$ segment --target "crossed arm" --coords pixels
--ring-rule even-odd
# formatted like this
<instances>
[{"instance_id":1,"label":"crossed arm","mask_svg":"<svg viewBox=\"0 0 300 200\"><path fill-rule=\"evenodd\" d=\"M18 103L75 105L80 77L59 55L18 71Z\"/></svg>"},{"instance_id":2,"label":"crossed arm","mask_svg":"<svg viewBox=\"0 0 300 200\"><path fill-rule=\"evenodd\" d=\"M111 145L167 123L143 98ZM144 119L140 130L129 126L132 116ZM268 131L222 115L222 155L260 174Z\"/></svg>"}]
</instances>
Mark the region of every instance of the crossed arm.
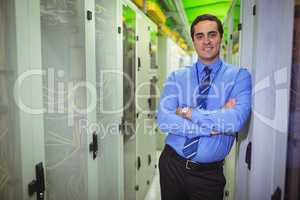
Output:
<instances>
[{"instance_id":1,"label":"crossed arm","mask_svg":"<svg viewBox=\"0 0 300 200\"><path fill-rule=\"evenodd\" d=\"M157 122L160 129L164 132L190 137L201 136L210 136L223 133L229 134L237 132L241 129L249 114L251 109L251 77L247 70L241 70L241 72L237 78L229 99L222 108L215 110L205 110L188 108L188 112L183 113L181 108L178 105L178 94L180 93L180 89L176 83L174 73L169 77L165 84L164 90L158 107L157 118Z\"/></svg>"},{"instance_id":2,"label":"crossed arm","mask_svg":"<svg viewBox=\"0 0 300 200\"><path fill-rule=\"evenodd\" d=\"M187 112L183 112L183 108L179 107L176 110L176 114L180 116L189 120L192 120L192 117L193 109L190 107L187 108ZM225 104L223 108L224 109L233 109L236 103L236 101L233 97L232 99L229 99ZM222 133L216 130L211 130L210 134L213 135L217 135Z\"/></svg>"}]
</instances>

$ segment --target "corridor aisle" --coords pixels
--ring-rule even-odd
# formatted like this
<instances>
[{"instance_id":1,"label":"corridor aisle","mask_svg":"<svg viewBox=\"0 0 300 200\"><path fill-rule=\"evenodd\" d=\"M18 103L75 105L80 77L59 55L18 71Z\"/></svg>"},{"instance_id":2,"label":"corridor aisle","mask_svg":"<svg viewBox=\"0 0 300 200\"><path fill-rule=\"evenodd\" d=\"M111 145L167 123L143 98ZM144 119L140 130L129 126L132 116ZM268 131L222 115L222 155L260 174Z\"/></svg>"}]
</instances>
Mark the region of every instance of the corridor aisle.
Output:
<instances>
[{"instance_id":1,"label":"corridor aisle","mask_svg":"<svg viewBox=\"0 0 300 200\"><path fill-rule=\"evenodd\" d=\"M153 179L153 181L149 189L149 191L148 191L144 200L161 200L160 195L160 191L159 178L159 174L158 167L155 169L157 169L155 175ZM156 166L158 166L158 159L161 153L160 151L157 151L156 160Z\"/></svg>"}]
</instances>

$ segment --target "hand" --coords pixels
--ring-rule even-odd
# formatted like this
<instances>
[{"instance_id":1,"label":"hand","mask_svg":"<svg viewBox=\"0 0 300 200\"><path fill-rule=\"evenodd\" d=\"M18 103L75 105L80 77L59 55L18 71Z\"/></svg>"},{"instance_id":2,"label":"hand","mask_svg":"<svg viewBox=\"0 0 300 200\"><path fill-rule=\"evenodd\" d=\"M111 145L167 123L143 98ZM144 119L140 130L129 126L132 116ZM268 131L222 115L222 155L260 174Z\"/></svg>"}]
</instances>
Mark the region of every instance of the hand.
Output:
<instances>
[{"instance_id":1,"label":"hand","mask_svg":"<svg viewBox=\"0 0 300 200\"><path fill-rule=\"evenodd\" d=\"M183 116L183 114L181 110L183 109L179 107L176 109L176 114L180 116Z\"/></svg>"},{"instance_id":2,"label":"hand","mask_svg":"<svg viewBox=\"0 0 300 200\"><path fill-rule=\"evenodd\" d=\"M234 99L229 99L224 106L225 109L229 109L234 107L236 104L236 100Z\"/></svg>"},{"instance_id":3,"label":"hand","mask_svg":"<svg viewBox=\"0 0 300 200\"><path fill-rule=\"evenodd\" d=\"M211 133L209 134L213 135L211 136L218 135L221 133L216 131L211 131Z\"/></svg>"},{"instance_id":4,"label":"hand","mask_svg":"<svg viewBox=\"0 0 300 200\"><path fill-rule=\"evenodd\" d=\"M185 118L191 120L192 116L192 108L188 107L182 108L178 107L176 110L176 114ZM185 112L183 112L183 109L187 109L187 111Z\"/></svg>"},{"instance_id":5,"label":"hand","mask_svg":"<svg viewBox=\"0 0 300 200\"><path fill-rule=\"evenodd\" d=\"M176 109L176 115L182 115L181 108L179 107L177 108Z\"/></svg>"},{"instance_id":6,"label":"hand","mask_svg":"<svg viewBox=\"0 0 300 200\"><path fill-rule=\"evenodd\" d=\"M236 100L234 99L229 99L224 106L225 109L229 109L234 107L236 103ZM219 133L221 132L213 131L211 133L212 136L217 135L221 134Z\"/></svg>"}]
</instances>

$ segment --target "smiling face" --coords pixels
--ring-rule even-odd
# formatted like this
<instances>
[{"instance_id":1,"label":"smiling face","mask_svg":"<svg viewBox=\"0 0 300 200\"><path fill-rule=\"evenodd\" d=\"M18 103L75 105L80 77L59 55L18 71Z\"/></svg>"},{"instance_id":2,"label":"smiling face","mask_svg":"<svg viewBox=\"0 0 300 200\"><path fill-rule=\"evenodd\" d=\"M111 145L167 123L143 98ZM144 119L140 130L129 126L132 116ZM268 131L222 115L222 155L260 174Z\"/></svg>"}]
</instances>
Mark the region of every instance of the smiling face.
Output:
<instances>
[{"instance_id":1,"label":"smiling face","mask_svg":"<svg viewBox=\"0 0 300 200\"><path fill-rule=\"evenodd\" d=\"M205 20L206 21L201 21L197 23L194 27L193 43L196 51L201 62L208 65L214 63L217 58L219 57L221 40L222 39L220 34L218 31L218 27L216 22L215 21Z\"/></svg>"}]
</instances>

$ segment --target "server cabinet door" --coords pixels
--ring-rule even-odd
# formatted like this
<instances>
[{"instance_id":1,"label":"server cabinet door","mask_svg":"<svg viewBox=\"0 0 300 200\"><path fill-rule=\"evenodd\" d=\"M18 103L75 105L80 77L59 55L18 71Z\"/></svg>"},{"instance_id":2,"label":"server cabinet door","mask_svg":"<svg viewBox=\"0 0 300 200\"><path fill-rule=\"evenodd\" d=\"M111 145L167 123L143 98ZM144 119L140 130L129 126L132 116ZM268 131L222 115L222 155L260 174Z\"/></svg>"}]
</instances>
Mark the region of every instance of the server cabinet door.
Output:
<instances>
[{"instance_id":1,"label":"server cabinet door","mask_svg":"<svg viewBox=\"0 0 300 200\"><path fill-rule=\"evenodd\" d=\"M147 189L147 175L146 171L147 165L147 155L148 147L149 143L146 130L147 116L149 112L148 101L150 91L148 75L149 74L150 64L149 44L150 40L147 21L145 16L140 13L137 17L137 33L138 37L137 46L137 56L139 61L138 66L141 66L137 70L137 75L136 79L137 89L136 91L137 97L136 103L138 116L137 120L136 139L137 149L136 147L137 154L137 158L140 159L141 167L136 171L137 177L137 185L139 186L139 190L137 192L137 199L143 199L146 193Z\"/></svg>"},{"instance_id":2,"label":"server cabinet door","mask_svg":"<svg viewBox=\"0 0 300 200\"><path fill-rule=\"evenodd\" d=\"M124 125L123 130L124 139L123 137L124 145L124 199L127 200L136 199L136 192L139 188L136 184L136 171L137 167L136 158L136 98L135 92L136 90L136 14L134 10L127 5L123 5L122 9L123 23L122 35L123 37L123 74L124 72L123 81L123 104L124 108L123 113L123 119Z\"/></svg>"},{"instance_id":3,"label":"server cabinet door","mask_svg":"<svg viewBox=\"0 0 300 200\"><path fill-rule=\"evenodd\" d=\"M16 57L17 53L15 48L17 43L11 41L16 41L16 31L12 24L15 24L15 18L13 18L15 12L14 1L4 0L0 2L0 153L0 199L14 200L15 199L23 199L25 195L23 193L24 189L23 185L22 168L23 164L21 158L22 157L20 144L21 142L21 134L19 122L20 116L20 111L16 106L14 102L13 92L13 88L18 72L17 59ZM31 134L27 136L31 139Z\"/></svg>"},{"instance_id":4,"label":"server cabinet door","mask_svg":"<svg viewBox=\"0 0 300 200\"><path fill-rule=\"evenodd\" d=\"M253 87L254 96L253 101L253 110L254 118L252 124L252 149L251 166L249 182L249 199L271 199L274 194L276 199L282 199L284 192L287 142L289 109L289 89L290 81L293 26L293 0L284 1L276 0L271 2L266 0L256 1L256 13L257 23L255 55L255 83ZM278 192L278 188L282 191ZM281 193L281 197L277 194Z\"/></svg>"},{"instance_id":5,"label":"server cabinet door","mask_svg":"<svg viewBox=\"0 0 300 200\"><path fill-rule=\"evenodd\" d=\"M255 7L256 0L249 1L241 1L241 17L240 21L242 25L240 44L240 66L247 68L251 73L252 77L252 81L254 84L255 76L255 67L254 63L255 55L254 57L256 46L256 29L257 31L256 22L256 17L255 13L256 5ZM237 154L236 175L236 179L235 198L238 199L249 198L249 184L250 180L249 178L251 166L251 144L253 128L253 112L251 112L249 119L243 130L239 131L237 142Z\"/></svg>"},{"instance_id":6,"label":"server cabinet door","mask_svg":"<svg viewBox=\"0 0 300 200\"><path fill-rule=\"evenodd\" d=\"M240 16L237 11L240 9L240 5L237 1L233 1L231 8L228 12L227 19L225 27L228 29L227 40L228 41L226 47L227 52L226 56L225 61L232 64L236 66L240 66L239 59L240 55L240 51L239 44L240 40L237 22L239 21ZM224 170L224 174L226 178L226 184L224 190L224 200L232 200L235 198L236 184L235 179L236 181L236 164L237 144L236 140L235 140L228 155L227 155L225 159ZM239 135L242 134L241 131L237 134Z\"/></svg>"},{"instance_id":7,"label":"server cabinet door","mask_svg":"<svg viewBox=\"0 0 300 200\"><path fill-rule=\"evenodd\" d=\"M94 34L92 13L93 9L93 2L77 0L67 1L63 0L53 1L40 0L40 21L42 65L45 75L43 78L43 99L45 111L44 120L45 153L47 182L46 183L47 199L93 199L97 198L98 185L97 182L97 133L90 125L96 121L95 117L96 99L95 79L94 48L92 43Z\"/></svg>"},{"instance_id":8,"label":"server cabinet door","mask_svg":"<svg viewBox=\"0 0 300 200\"><path fill-rule=\"evenodd\" d=\"M153 179L155 173L156 149L156 133L155 135L156 123L155 117L156 111L156 102L158 101L157 96L158 96L157 91L158 93L157 84L157 58L156 60L157 54L157 26L152 21L148 20L148 31L149 43L148 47L149 47L148 51L150 60L148 76L147 78L148 82L148 88L149 96L147 99L147 103L148 107L147 108L148 112L147 117L147 123L145 123L145 134L147 138L148 144L146 152L146 164L147 168L146 169L147 176L146 185L150 185Z\"/></svg>"},{"instance_id":9,"label":"server cabinet door","mask_svg":"<svg viewBox=\"0 0 300 200\"><path fill-rule=\"evenodd\" d=\"M96 69L97 95L99 98L97 105L97 123L101 131L99 142L100 142L100 153L98 169L99 191L99 199L124 199L124 194L123 149L123 137L120 130L121 120L123 113L123 95L122 56L121 58L122 53L121 49L122 45L122 24L120 12L122 8L119 0L95 0L95 18L96 36L95 40L96 48Z\"/></svg>"},{"instance_id":10,"label":"server cabinet door","mask_svg":"<svg viewBox=\"0 0 300 200\"><path fill-rule=\"evenodd\" d=\"M38 177L35 173L35 165L38 163L44 163L43 136L42 135L43 131L42 86L41 88L42 79L40 51L40 35L35 33L39 26L39 10L35 8L39 1L16 1L2 0L0 3L0 153L0 199L12 200L17 199L33 199L38 197L34 196L30 197L28 193L28 184L35 179L39 182L39 198L44 196L42 176L43 172L41 167L37 167ZM30 26L26 25L29 20Z\"/></svg>"}]
</instances>

